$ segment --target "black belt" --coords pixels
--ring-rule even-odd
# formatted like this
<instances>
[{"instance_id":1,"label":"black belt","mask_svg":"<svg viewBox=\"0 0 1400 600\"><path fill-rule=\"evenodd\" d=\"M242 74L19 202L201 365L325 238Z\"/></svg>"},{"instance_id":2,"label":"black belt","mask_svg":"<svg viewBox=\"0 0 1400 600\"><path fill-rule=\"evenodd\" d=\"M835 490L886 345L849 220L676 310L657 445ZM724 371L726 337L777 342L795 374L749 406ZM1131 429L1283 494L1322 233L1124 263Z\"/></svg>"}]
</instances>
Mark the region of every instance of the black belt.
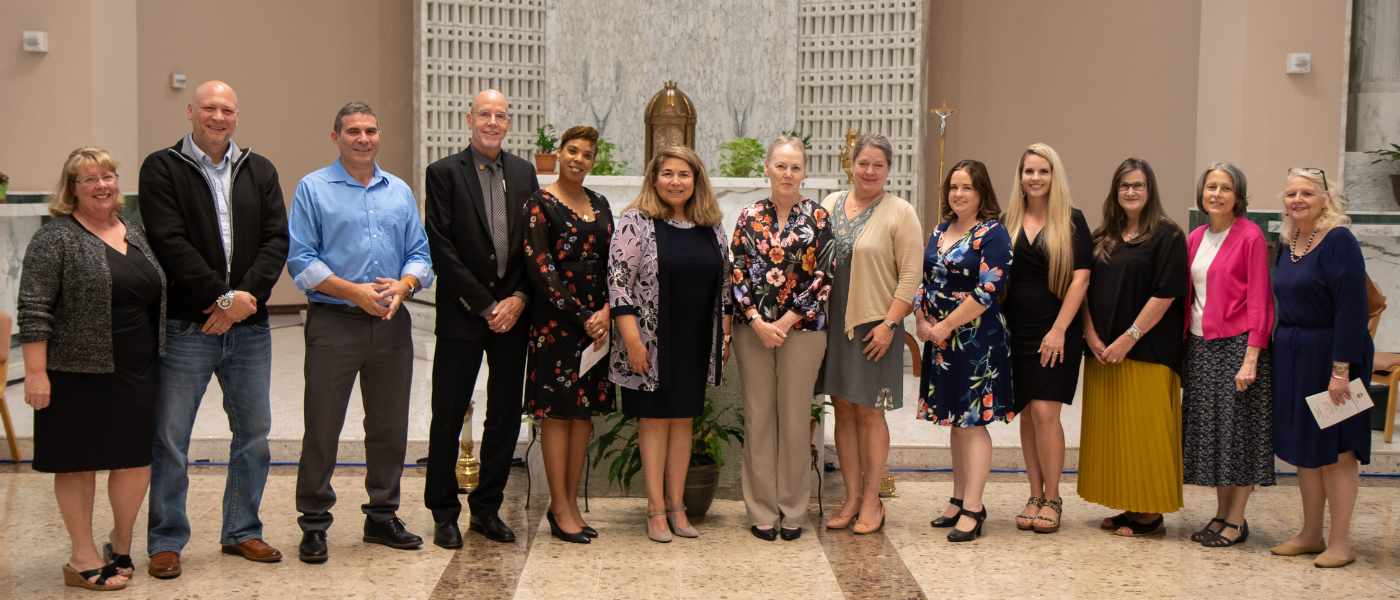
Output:
<instances>
[{"instance_id":1,"label":"black belt","mask_svg":"<svg viewBox=\"0 0 1400 600\"><path fill-rule=\"evenodd\" d=\"M334 303L312 302L310 304L318 308L327 310L343 314L355 316L373 316L357 306L346 305Z\"/></svg>"}]
</instances>

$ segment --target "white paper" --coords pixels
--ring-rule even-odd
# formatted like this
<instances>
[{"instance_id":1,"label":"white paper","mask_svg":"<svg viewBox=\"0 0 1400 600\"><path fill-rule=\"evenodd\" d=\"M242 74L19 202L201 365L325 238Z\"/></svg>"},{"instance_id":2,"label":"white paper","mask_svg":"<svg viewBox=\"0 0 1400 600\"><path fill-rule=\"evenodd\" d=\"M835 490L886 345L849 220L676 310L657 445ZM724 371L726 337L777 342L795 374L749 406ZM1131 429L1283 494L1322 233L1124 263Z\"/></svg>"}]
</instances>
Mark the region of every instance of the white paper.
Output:
<instances>
[{"instance_id":1,"label":"white paper","mask_svg":"<svg viewBox=\"0 0 1400 600\"><path fill-rule=\"evenodd\" d=\"M603 343L600 349L594 350L595 344L590 343L584 351L581 358L581 365L579 373L580 377L589 372L591 368L603 358L609 354L610 346L610 333L603 338Z\"/></svg>"},{"instance_id":2,"label":"white paper","mask_svg":"<svg viewBox=\"0 0 1400 600\"><path fill-rule=\"evenodd\" d=\"M1320 428L1325 429L1361 412L1372 407L1373 403L1362 380L1358 378L1349 382L1346 400L1342 405L1334 404L1328 392L1324 392L1307 397L1306 400Z\"/></svg>"}]
</instances>

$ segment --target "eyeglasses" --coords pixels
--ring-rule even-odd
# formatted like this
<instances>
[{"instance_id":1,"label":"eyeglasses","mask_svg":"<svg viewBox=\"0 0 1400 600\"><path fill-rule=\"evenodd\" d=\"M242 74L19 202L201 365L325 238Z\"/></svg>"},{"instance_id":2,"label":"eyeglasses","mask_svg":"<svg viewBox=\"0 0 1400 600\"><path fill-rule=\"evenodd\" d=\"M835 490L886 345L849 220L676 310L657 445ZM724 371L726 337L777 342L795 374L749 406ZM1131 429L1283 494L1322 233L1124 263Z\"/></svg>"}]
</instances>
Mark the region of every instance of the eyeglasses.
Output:
<instances>
[{"instance_id":1,"label":"eyeglasses","mask_svg":"<svg viewBox=\"0 0 1400 600\"><path fill-rule=\"evenodd\" d=\"M1328 189L1327 180L1325 172L1323 169L1302 167L1289 168L1288 173L1291 175L1295 173L1302 173L1316 175L1320 176L1325 191L1331 193Z\"/></svg>"},{"instance_id":2,"label":"eyeglasses","mask_svg":"<svg viewBox=\"0 0 1400 600\"><path fill-rule=\"evenodd\" d=\"M1146 190L1147 185L1143 182L1136 182L1132 183L1120 183L1117 188L1119 192L1125 192L1132 191L1141 193Z\"/></svg>"},{"instance_id":3,"label":"eyeglasses","mask_svg":"<svg viewBox=\"0 0 1400 600\"><path fill-rule=\"evenodd\" d=\"M109 186L117 183L119 176L115 173L109 173L99 178L97 177L91 177L81 180L72 180L77 184L86 187L94 187L100 182Z\"/></svg>"},{"instance_id":4,"label":"eyeglasses","mask_svg":"<svg viewBox=\"0 0 1400 600\"><path fill-rule=\"evenodd\" d=\"M475 112L474 116L479 120L485 123L488 123L493 121L501 123L509 123L511 116L506 113L492 113L487 111Z\"/></svg>"}]
</instances>

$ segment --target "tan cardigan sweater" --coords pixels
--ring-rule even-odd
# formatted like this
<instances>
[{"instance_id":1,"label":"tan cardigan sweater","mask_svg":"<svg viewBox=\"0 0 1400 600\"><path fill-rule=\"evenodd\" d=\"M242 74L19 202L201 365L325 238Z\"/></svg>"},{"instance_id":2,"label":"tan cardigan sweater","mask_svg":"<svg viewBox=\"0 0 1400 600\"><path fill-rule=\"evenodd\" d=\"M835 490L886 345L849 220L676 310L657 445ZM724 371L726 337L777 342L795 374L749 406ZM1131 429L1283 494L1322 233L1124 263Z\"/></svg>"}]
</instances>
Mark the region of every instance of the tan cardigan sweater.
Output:
<instances>
[{"instance_id":1,"label":"tan cardigan sweater","mask_svg":"<svg viewBox=\"0 0 1400 600\"><path fill-rule=\"evenodd\" d=\"M884 321L895 298L912 304L921 279L924 244L920 221L912 205L898 197L886 192L854 244L846 316L845 331L849 339L854 339L854 330L856 326L875 321ZM849 192L842 191L829 194L821 204L829 212L835 211L838 199Z\"/></svg>"}]
</instances>

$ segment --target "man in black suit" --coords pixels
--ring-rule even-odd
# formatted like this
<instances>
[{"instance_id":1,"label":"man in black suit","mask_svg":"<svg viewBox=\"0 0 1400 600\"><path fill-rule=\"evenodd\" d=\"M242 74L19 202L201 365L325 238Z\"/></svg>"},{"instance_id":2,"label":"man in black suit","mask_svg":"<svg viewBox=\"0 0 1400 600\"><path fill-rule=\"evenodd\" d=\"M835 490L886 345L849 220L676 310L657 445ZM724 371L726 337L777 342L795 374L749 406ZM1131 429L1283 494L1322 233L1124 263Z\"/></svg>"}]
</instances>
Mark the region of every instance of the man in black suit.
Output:
<instances>
[{"instance_id":1,"label":"man in black suit","mask_svg":"<svg viewBox=\"0 0 1400 600\"><path fill-rule=\"evenodd\" d=\"M532 164L501 149L501 144L510 127L507 99L498 90L485 90L474 97L466 120L471 132L471 145L464 151L431 164L426 170L426 230L438 284L437 311L429 455L424 499L435 520L434 544L452 549L463 545L457 522L461 510L455 473L459 436L484 353L489 365L485 430L478 447L480 464L479 485L469 494L470 528L497 542L514 542L514 533L498 516L520 428L528 320L520 318L528 303L530 283L525 274L523 205L539 187Z\"/></svg>"}]
</instances>

